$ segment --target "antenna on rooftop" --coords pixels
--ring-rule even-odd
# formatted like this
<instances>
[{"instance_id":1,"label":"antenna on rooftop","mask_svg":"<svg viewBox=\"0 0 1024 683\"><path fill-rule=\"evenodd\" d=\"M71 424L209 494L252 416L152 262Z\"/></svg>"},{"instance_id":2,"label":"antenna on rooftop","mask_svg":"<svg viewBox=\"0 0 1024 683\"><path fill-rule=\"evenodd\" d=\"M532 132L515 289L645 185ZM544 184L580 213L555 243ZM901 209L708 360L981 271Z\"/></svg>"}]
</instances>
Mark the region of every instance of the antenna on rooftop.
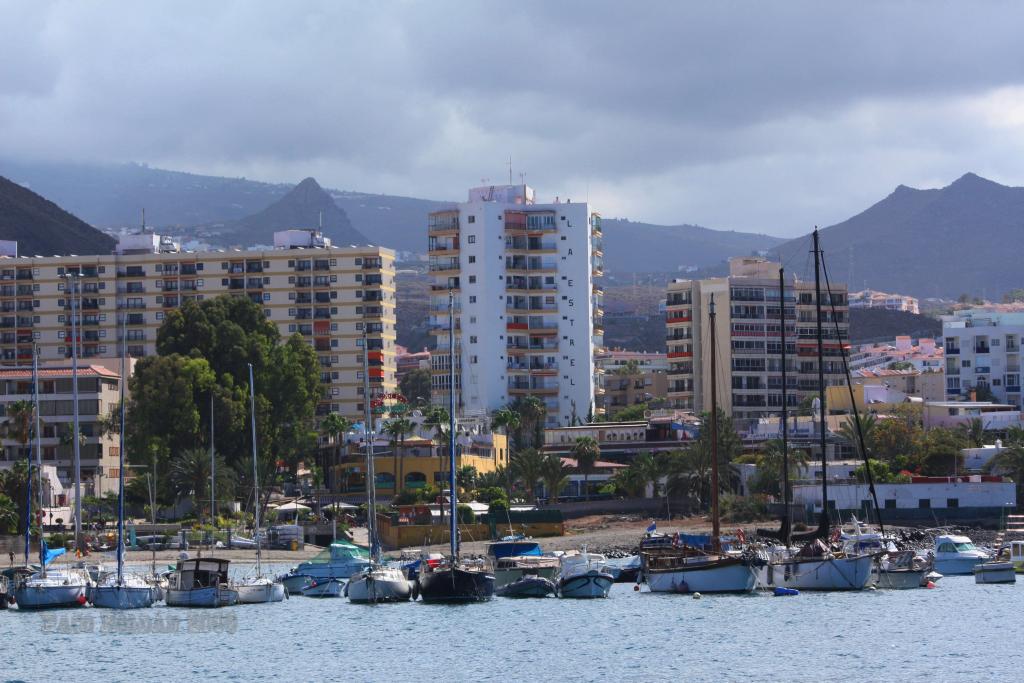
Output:
<instances>
[{"instance_id":1,"label":"antenna on rooftop","mask_svg":"<svg viewBox=\"0 0 1024 683\"><path fill-rule=\"evenodd\" d=\"M141 232L145 234L146 227L145 210L144 206L141 211L141 217L142 221L141 226Z\"/></svg>"},{"instance_id":2,"label":"antenna on rooftop","mask_svg":"<svg viewBox=\"0 0 1024 683\"><path fill-rule=\"evenodd\" d=\"M513 185L512 158L510 154L508 162L509 174L509 185Z\"/></svg>"},{"instance_id":3,"label":"antenna on rooftop","mask_svg":"<svg viewBox=\"0 0 1024 683\"><path fill-rule=\"evenodd\" d=\"M319 217L318 221L319 225L319 230L322 231L323 223L323 211L321 210L317 213L319 213Z\"/></svg>"}]
</instances>

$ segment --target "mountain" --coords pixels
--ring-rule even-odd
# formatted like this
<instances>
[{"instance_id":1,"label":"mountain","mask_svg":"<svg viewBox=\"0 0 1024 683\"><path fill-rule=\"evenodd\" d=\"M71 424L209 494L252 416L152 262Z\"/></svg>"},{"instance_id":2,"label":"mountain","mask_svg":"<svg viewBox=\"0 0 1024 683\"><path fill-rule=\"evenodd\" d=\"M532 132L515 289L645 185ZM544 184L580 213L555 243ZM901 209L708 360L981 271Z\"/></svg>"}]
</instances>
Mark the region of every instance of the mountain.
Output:
<instances>
[{"instance_id":1,"label":"mountain","mask_svg":"<svg viewBox=\"0 0 1024 683\"><path fill-rule=\"evenodd\" d=\"M1004 186L968 172L951 184L940 189L916 189L900 185L887 197L856 216L821 231L821 243L832 280L846 282L854 289L869 288L921 297L956 297L963 293L994 299L1024 283L1020 268L1021 249L1019 243L1024 227L1024 188ZM778 253L789 267L810 276L809 235L780 245Z\"/></svg>"},{"instance_id":2,"label":"mountain","mask_svg":"<svg viewBox=\"0 0 1024 683\"><path fill-rule=\"evenodd\" d=\"M322 223L322 231L335 245L366 244L370 241L358 230L354 228L345 211L339 208L328 193L312 178L306 178L282 197L258 212L235 221L228 222L217 228L222 237L245 244L273 244L273 232L290 228L317 228Z\"/></svg>"},{"instance_id":3,"label":"mountain","mask_svg":"<svg viewBox=\"0 0 1024 683\"><path fill-rule=\"evenodd\" d=\"M718 264L732 256L744 256L778 247L785 240L761 234L714 230L694 225L663 226L620 219L602 219L605 267L610 273L653 272L674 272L685 266L706 267Z\"/></svg>"},{"instance_id":4,"label":"mountain","mask_svg":"<svg viewBox=\"0 0 1024 683\"><path fill-rule=\"evenodd\" d=\"M18 241L18 255L25 255L102 254L111 252L115 244L114 240L36 193L0 175L0 239Z\"/></svg>"}]
</instances>

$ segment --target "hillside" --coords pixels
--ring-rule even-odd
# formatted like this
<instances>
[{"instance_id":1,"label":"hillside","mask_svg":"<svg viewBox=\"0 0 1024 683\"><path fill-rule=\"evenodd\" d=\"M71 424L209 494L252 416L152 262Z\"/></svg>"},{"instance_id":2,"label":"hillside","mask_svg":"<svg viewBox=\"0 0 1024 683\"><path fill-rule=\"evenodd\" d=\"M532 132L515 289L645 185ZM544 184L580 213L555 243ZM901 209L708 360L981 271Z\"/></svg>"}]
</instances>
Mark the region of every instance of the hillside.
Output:
<instances>
[{"instance_id":1,"label":"hillside","mask_svg":"<svg viewBox=\"0 0 1024 683\"><path fill-rule=\"evenodd\" d=\"M893 193L858 215L821 231L821 242L832 281L851 282L851 288L861 288L866 283L870 288L922 297L956 297L964 293L998 300L1005 292L1024 284L1019 264L1021 253L1019 241L1024 229L1024 188L1005 186L968 173L944 188L920 190L900 185ZM791 269L808 270L810 237L806 236L781 245L777 250Z\"/></svg>"},{"instance_id":2,"label":"hillside","mask_svg":"<svg viewBox=\"0 0 1024 683\"><path fill-rule=\"evenodd\" d=\"M111 252L115 243L113 239L36 193L0 176L0 239L18 241L18 255L102 254Z\"/></svg>"},{"instance_id":3,"label":"hillside","mask_svg":"<svg viewBox=\"0 0 1024 683\"><path fill-rule=\"evenodd\" d=\"M850 330L851 342L856 343L892 339L899 335L907 335L913 338L928 337L936 337L941 334L942 324L937 318L900 311L893 311L881 309L850 309Z\"/></svg>"},{"instance_id":4,"label":"hillside","mask_svg":"<svg viewBox=\"0 0 1024 683\"><path fill-rule=\"evenodd\" d=\"M339 208L329 194L312 178L306 178L282 197L260 211L236 221L228 222L219 227L218 231L224 239L244 244L273 244L273 232L291 228L317 228L322 223L323 234L331 239L335 245L366 244L370 241L359 231L354 228L345 211Z\"/></svg>"}]
</instances>

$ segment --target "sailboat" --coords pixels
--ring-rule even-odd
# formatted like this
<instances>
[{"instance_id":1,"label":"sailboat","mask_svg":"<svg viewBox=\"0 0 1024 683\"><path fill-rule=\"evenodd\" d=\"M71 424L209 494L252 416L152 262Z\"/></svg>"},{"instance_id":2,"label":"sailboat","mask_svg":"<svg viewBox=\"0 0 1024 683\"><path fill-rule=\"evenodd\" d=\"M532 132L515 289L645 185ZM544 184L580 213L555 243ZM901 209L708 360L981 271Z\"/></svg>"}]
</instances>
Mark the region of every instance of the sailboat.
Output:
<instances>
[{"instance_id":1,"label":"sailboat","mask_svg":"<svg viewBox=\"0 0 1024 683\"><path fill-rule=\"evenodd\" d=\"M449 419L449 464L450 508L449 512L450 534L450 556L435 568L424 562L417 579L421 599L425 602L473 602L490 600L494 596L495 578L482 564L463 562L459 556L459 541L456 474L456 445L455 356L454 293L449 290Z\"/></svg>"},{"instance_id":2,"label":"sailboat","mask_svg":"<svg viewBox=\"0 0 1024 683\"><path fill-rule=\"evenodd\" d=\"M282 601L285 597L285 588L282 581L262 575L260 527L260 503L258 473L253 368L251 362L248 366L249 374L253 467L254 487L254 535L256 554L256 572L254 576L241 578L232 585L238 596L238 604L252 604Z\"/></svg>"},{"instance_id":3,"label":"sailboat","mask_svg":"<svg viewBox=\"0 0 1024 683\"><path fill-rule=\"evenodd\" d=\"M125 548L124 537L125 457L125 386L128 380L126 369L125 351L127 342L126 336L122 333L120 397L119 470L117 552L117 567L116 572L101 576L97 586L90 593L90 601L95 607L117 609L134 609L152 607L157 589L140 576L124 574L124 556Z\"/></svg>"},{"instance_id":4,"label":"sailboat","mask_svg":"<svg viewBox=\"0 0 1024 683\"><path fill-rule=\"evenodd\" d=\"M344 591L351 603L377 603L407 601L412 597L413 585L400 568L385 566L380 561L380 543L376 518L375 467L373 449L373 439L371 403L369 396L368 350L364 331L364 342L363 346L365 414L364 419L364 432L366 448L367 507L367 523L370 547L370 565L358 574L352 576Z\"/></svg>"},{"instance_id":5,"label":"sailboat","mask_svg":"<svg viewBox=\"0 0 1024 683\"><path fill-rule=\"evenodd\" d=\"M752 564L752 559L738 554L727 554L722 552L720 540L718 436L716 317L714 297L712 293L709 308L711 371L711 503L712 521L711 552L689 547L660 546L641 550L641 573L652 592L711 593L748 593L754 590L757 576Z\"/></svg>"},{"instance_id":6,"label":"sailboat","mask_svg":"<svg viewBox=\"0 0 1024 683\"><path fill-rule=\"evenodd\" d=\"M816 228L812 236L815 266L815 287L818 376L820 395L820 446L822 462L822 508L818 527L806 544L798 550L792 547L793 536L790 523L791 493L788 477L788 427L782 423L784 486L784 515L782 533L785 545L769 549L769 561L761 570L759 581L763 586L788 589L829 591L846 590L862 590L873 578L873 557L868 554L848 554L833 551L824 540L830 537L830 522L828 512L828 485L826 447L827 416L824 371L820 274L821 270L820 259L819 235ZM785 368L785 311L784 280L780 268L780 314L783 337L783 368ZM786 414L787 389L784 379L782 387L783 420Z\"/></svg>"},{"instance_id":7,"label":"sailboat","mask_svg":"<svg viewBox=\"0 0 1024 683\"><path fill-rule=\"evenodd\" d=\"M49 550L42 536L42 524L39 528L39 570L32 574L19 576L14 587L14 596L19 609L40 609L64 607L77 607L86 604L88 591L92 588L92 580L86 570L72 567L56 570L48 570L47 565L55 558L65 553L65 549ZM41 477L40 419L38 385L38 348L34 348L32 378L35 419L34 434L37 469ZM32 494L31 489L32 471L30 455L26 504L25 565L29 564L29 538L31 523ZM42 488L40 479L39 492L41 509L42 505ZM77 372L73 372L73 381L77 381Z\"/></svg>"}]
</instances>

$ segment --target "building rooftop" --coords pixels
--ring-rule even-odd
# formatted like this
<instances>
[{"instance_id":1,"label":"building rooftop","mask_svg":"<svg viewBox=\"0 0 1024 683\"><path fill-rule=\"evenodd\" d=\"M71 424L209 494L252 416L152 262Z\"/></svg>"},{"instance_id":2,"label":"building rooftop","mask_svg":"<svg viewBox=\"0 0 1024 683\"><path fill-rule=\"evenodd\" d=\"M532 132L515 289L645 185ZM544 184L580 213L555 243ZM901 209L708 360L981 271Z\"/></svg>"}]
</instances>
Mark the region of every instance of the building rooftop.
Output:
<instances>
[{"instance_id":1,"label":"building rooftop","mask_svg":"<svg viewBox=\"0 0 1024 683\"><path fill-rule=\"evenodd\" d=\"M105 367L98 365L80 365L78 369L78 377L98 377L119 378L119 374ZM0 380L30 380L33 374L31 367L23 368L0 368ZM73 370L71 366L49 367L39 367L38 374L39 378L68 378L72 376Z\"/></svg>"}]
</instances>

